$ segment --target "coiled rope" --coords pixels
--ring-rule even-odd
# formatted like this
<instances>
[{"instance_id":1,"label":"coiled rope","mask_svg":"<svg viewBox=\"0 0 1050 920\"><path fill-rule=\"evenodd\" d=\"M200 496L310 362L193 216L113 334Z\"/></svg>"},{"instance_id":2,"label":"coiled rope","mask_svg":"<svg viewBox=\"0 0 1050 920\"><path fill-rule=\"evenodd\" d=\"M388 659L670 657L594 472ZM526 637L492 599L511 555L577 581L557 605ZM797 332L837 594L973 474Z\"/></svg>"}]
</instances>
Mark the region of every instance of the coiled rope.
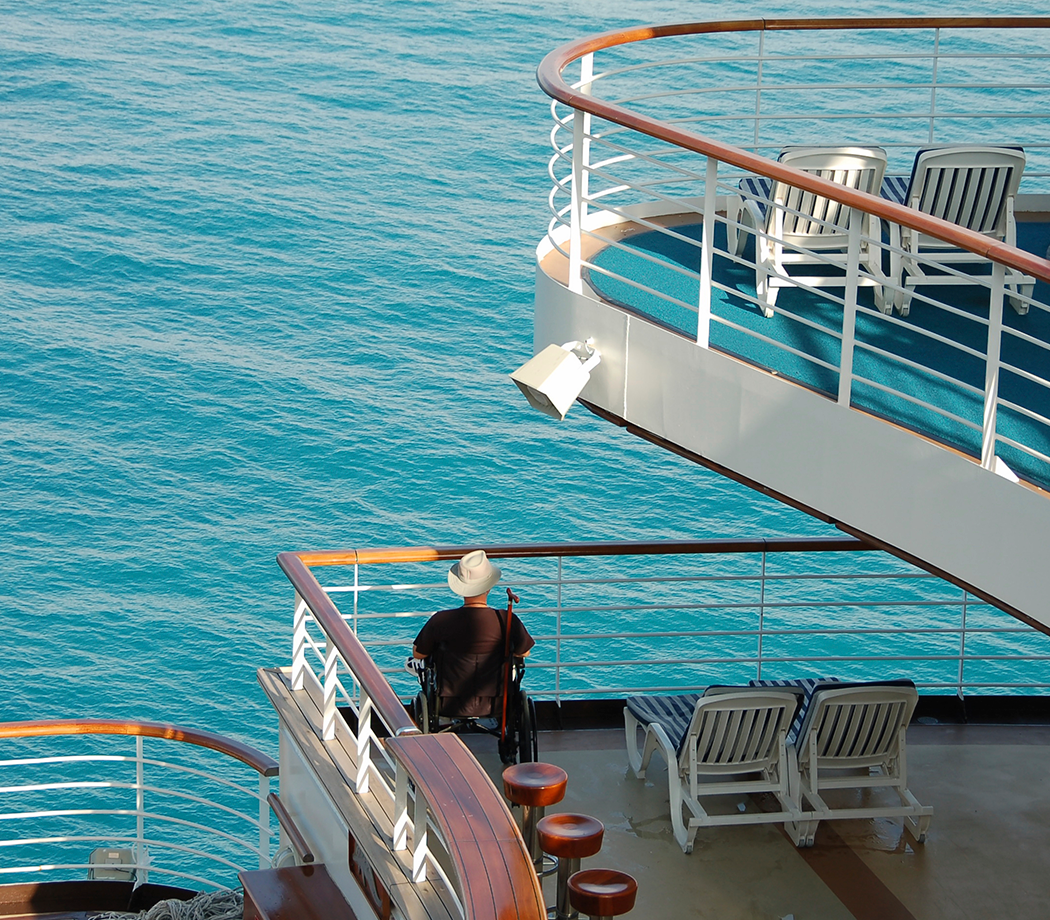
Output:
<instances>
[{"instance_id":1,"label":"coiled rope","mask_svg":"<svg viewBox=\"0 0 1050 920\"><path fill-rule=\"evenodd\" d=\"M187 900L169 899L160 901L153 906L137 914L125 912L106 912L92 915L91 920L126 920L136 917L146 920L243 920L243 894L240 890L221 889L213 892L201 893Z\"/></svg>"}]
</instances>

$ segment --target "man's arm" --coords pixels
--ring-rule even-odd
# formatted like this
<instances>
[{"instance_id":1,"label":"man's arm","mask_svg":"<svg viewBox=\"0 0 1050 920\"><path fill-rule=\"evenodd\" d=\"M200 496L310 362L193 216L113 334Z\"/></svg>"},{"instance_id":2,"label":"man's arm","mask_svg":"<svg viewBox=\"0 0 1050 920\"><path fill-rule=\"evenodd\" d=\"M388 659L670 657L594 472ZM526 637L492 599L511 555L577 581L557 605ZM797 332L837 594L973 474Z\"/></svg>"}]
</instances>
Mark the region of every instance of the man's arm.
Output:
<instances>
[{"instance_id":1,"label":"man's arm","mask_svg":"<svg viewBox=\"0 0 1050 920\"><path fill-rule=\"evenodd\" d=\"M512 636L514 647L514 654L518 657L523 658L529 655L535 643L535 641L519 618L515 616L513 623Z\"/></svg>"}]
</instances>

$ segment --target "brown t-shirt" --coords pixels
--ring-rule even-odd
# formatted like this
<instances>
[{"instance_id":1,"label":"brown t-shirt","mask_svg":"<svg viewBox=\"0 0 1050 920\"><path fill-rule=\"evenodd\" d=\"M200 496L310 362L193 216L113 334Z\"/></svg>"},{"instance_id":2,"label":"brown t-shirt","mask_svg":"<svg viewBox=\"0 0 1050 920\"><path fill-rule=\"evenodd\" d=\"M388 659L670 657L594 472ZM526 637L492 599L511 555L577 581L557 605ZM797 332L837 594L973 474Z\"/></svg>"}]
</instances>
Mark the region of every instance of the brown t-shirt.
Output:
<instances>
[{"instance_id":1,"label":"brown t-shirt","mask_svg":"<svg viewBox=\"0 0 1050 920\"><path fill-rule=\"evenodd\" d=\"M426 657L434 657L440 678L441 714L459 717L478 717L493 715L495 698L499 691L505 641L502 626L507 614L490 607L465 606L436 612L421 629L414 643L415 650ZM512 655L522 656L532 648L534 641L516 615L513 619L511 639Z\"/></svg>"}]
</instances>

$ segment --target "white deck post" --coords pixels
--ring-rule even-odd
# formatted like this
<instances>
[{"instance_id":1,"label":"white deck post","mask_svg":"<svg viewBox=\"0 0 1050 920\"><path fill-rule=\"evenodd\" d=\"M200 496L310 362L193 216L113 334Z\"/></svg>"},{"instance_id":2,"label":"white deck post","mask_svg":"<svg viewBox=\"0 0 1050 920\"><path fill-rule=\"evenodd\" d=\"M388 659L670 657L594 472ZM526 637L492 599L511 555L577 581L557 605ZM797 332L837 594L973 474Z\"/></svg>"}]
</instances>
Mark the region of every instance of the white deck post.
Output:
<instances>
[{"instance_id":1,"label":"white deck post","mask_svg":"<svg viewBox=\"0 0 1050 920\"><path fill-rule=\"evenodd\" d=\"M591 117L588 113L574 110L573 125L570 243L569 290L575 293L582 293L582 228L587 216L588 173L590 141L587 137L590 131ZM593 75L593 54L587 54L581 60L581 93L590 94L590 82Z\"/></svg>"},{"instance_id":2,"label":"white deck post","mask_svg":"<svg viewBox=\"0 0 1050 920\"><path fill-rule=\"evenodd\" d=\"M932 71L930 93L930 110L928 122L928 133L927 144L933 144L935 135L936 102L939 56L939 48L940 28L934 29L934 43L932 59Z\"/></svg>"},{"instance_id":3,"label":"white deck post","mask_svg":"<svg viewBox=\"0 0 1050 920\"><path fill-rule=\"evenodd\" d=\"M409 826L408 801L408 789L409 781L407 771L400 761L396 759L394 810L394 819L392 835L392 850L398 851L408 848L408 830Z\"/></svg>"},{"instance_id":4,"label":"white deck post","mask_svg":"<svg viewBox=\"0 0 1050 920\"><path fill-rule=\"evenodd\" d=\"M328 638L325 648L325 663L323 685L322 737L326 741L333 740L335 736L335 721L337 717L336 697L337 689L337 675L338 653L334 643Z\"/></svg>"},{"instance_id":5,"label":"white deck post","mask_svg":"<svg viewBox=\"0 0 1050 920\"><path fill-rule=\"evenodd\" d=\"M844 307L840 359L838 397L837 402L849 408L851 396L852 370L854 351L861 235L860 230L863 218L855 208L849 208L847 265L846 270L846 285L844 293Z\"/></svg>"},{"instance_id":6,"label":"white deck post","mask_svg":"<svg viewBox=\"0 0 1050 920\"><path fill-rule=\"evenodd\" d=\"M983 468L991 470L995 467L996 423L1003 306L1005 281L1005 267L1000 263L993 263L986 360L985 395L983 419L981 463Z\"/></svg>"},{"instance_id":7,"label":"white deck post","mask_svg":"<svg viewBox=\"0 0 1050 920\"><path fill-rule=\"evenodd\" d=\"M697 344L705 349L709 346L712 290L713 255L713 243L717 198L717 179L718 161L708 155L706 167L702 241L701 248L700 283L698 310Z\"/></svg>"},{"instance_id":8,"label":"white deck post","mask_svg":"<svg viewBox=\"0 0 1050 920\"><path fill-rule=\"evenodd\" d=\"M760 151L761 102L763 72L765 31L760 31L758 38L758 49L756 75L754 131L754 145L753 150L757 155Z\"/></svg>"},{"instance_id":9,"label":"white deck post","mask_svg":"<svg viewBox=\"0 0 1050 920\"><path fill-rule=\"evenodd\" d=\"M260 773L259 778L259 869L266 869L271 868L270 857L270 837L269 822L270 808L267 798L269 794L269 777Z\"/></svg>"},{"instance_id":10,"label":"white deck post","mask_svg":"<svg viewBox=\"0 0 1050 920\"><path fill-rule=\"evenodd\" d=\"M761 557L760 599L759 604L759 610L757 668L757 679L762 680L763 645L764 629L765 596L766 590L766 575L767 553L763 551Z\"/></svg>"},{"instance_id":11,"label":"white deck post","mask_svg":"<svg viewBox=\"0 0 1050 920\"><path fill-rule=\"evenodd\" d=\"M358 634L359 614L359 598L360 594L359 565L356 561L354 567L354 581L353 604L353 631L356 636Z\"/></svg>"},{"instance_id":12,"label":"white deck post","mask_svg":"<svg viewBox=\"0 0 1050 920\"><path fill-rule=\"evenodd\" d=\"M418 786L415 790L412 806L412 828L410 849L412 854L412 878L414 882L419 883L426 881L427 829L427 802Z\"/></svg>"},{"instance_id":13,"label":"white deck post","mask_svg":"<svg viewBox=\"0 0 1050 920\"><path fill-rule=\"evenodd\" d=\"M135 867L135 881L136 885L148 883L149 878L149 855L145 840L145 809L144 796L145 792L144 771L144 739L142 735L136 735L136 843L134 851Z\"/></svg>"},{"instance_id":14,"label":"white deck post","mask_svg":"<svg viewBox=\"0 0 1050 920\"><path fill-rule=\"evenodd\" d=\"M295 610L293 620L293 638L292 661L291 690L300 690L304 688L305 673L307 668L306 659L308 607L296 591L295 598Z\"/></svg>"},{"instance_id":15,"label":"white deck post","mask_svg":"<svg viewBox=\"0 0 1050 920\"><path fill-rule=\"evenodd\" d=\"M372 736L371 725L372 704L370 698L362 687L360 691L358 708L357 745L357 765L356 790L358 794L364 794L368 792L370 767L371 741Z\"/></svg>"},{"instance_id":16,"label":"white deck post","mask_svg":"<svg viewBox=\"0 0 1050 920\"><path fill-rule=\"evenodd\" d=\"M562 600L563 578L563 557L559 556L557 560L557 599L556 622L556 645L555 668L555 696L556 704L560 707L561 698L560 693L561 660L562 642Z\"/></svg>"}]
</instances>

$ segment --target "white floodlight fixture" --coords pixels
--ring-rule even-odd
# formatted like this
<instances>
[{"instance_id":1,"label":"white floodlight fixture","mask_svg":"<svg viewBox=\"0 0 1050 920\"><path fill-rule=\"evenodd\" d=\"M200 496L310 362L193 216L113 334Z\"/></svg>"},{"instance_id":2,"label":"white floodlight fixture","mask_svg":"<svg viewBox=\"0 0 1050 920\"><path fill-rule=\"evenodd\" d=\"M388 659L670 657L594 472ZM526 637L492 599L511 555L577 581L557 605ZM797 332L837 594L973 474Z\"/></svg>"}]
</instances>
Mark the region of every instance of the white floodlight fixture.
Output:
<instances>
[{"instance_id":1,"label":"white floodlight fixture","mask_svg":"<svg viewBox=\"0 0 1050 920\"><path fill-rule=\"evenodd\" d=\"M538 353L510 376L534 409L562 421L577 397L589 380L591 370L601 362L600 352L593 347L593 338L585 342L574 341L559 345L551 344Z\"/></svg>"}]
</instances>

